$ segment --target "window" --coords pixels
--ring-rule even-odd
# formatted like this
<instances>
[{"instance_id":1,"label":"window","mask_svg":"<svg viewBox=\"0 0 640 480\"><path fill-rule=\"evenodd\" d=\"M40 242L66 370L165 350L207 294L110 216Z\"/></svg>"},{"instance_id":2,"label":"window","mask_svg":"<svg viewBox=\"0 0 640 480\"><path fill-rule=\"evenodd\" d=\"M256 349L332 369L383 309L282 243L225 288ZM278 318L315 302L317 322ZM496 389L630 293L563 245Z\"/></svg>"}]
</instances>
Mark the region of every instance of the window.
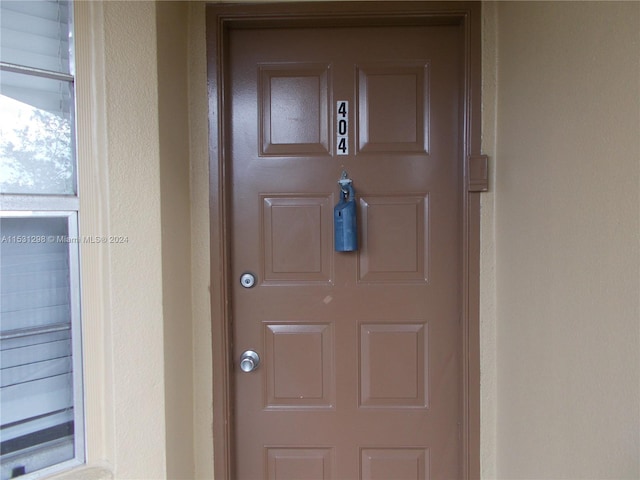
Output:
<instances>
[{"instance_id":1,"label":"window","mask_svg":"<svg viewBox=\"0 0 640 480\"><path fill-rule=\"evenodd\" d=\"M29 1L3 0L0 4L0 367L0 439L1 479L15 478L35 472L46 473L84 462L84 430L82 384L79 277L78 199L76 174L74 80L72 3L64 0Z\"/></svg>"}]
</instances>

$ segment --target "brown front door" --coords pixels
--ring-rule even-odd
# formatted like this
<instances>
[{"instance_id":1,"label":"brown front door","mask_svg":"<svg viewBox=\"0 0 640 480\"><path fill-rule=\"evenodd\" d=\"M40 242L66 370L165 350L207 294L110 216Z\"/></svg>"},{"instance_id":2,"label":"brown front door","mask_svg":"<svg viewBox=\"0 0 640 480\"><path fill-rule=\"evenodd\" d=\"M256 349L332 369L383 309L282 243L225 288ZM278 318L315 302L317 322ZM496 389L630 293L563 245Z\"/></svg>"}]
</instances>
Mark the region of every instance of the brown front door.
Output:
<instances>
[{"instance_id":1,"label":"brown front door","mask_svg":"<svg viewBox=\"0 0 640 480\"><path fill-rule=\"evenodd\" d=\"M238 479L453 479L462 476L463 370L462 339L463 291L463 206L464 30L457 25L406 26L294 28L239 28L229 30L226 115L228 119L227 168L230 299L233 375L232 411L235 473ZM337 181L345 170L357 192L358 252L334 252L334 206L341 196ZM242 353L254 350L261 359L252 372L241 369ZM246 272L256 278L253 287L240 280Z\"/></svg>"}]
</instances>

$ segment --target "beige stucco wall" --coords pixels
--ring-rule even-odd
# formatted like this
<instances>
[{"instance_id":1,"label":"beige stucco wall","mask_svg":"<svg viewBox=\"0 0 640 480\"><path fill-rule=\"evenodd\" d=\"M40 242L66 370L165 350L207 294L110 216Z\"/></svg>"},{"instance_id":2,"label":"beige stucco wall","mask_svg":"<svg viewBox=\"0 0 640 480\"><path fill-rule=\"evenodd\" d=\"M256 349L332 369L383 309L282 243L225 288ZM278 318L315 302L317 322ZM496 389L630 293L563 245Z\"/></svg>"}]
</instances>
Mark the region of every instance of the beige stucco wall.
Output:
<instances>
[{"instance_id":1,"label":"beige stucco wall","mask_svg":"<svg viewBox=\"0 0 640 480\"><path fill-rule=\"evenodd\" d=\"M194 449L195 479L213 479L213 439L212 426L213 420L212 341L210 314L209 217L209 184L208 117L206 57L205 8L204 2L189 2L189 100L191 211L192 293L193 334L194 419Z\"/></svg>"},{"instance_id":2,"label":"beige stucco wall","mask_svg":"<svg viewBox=\"0 0 640 480\"><path fill-rule=\"evenodd\" d=\"M497 11L497 63L497 110L495 165L496 348L496 477L504 479L612 478L623 479L640 478L640 183L640 3L636 2L498 2Z\"/></svg>"},{"instance_id":3,"label":"beige stucco wall","mask_svg":"<svg viewBox=\"0 0 640 480\"><path fill-rule=\"evenodd\" d=\"M76 3L77 80L81 213L80 232L87 235L123 235L129 239L125 245L82 246L83 322L87 432L87 467L62 474L61 478L86 478L99 479L212 478L211 397L211 346L208 287L208 180L206 74L203 4L180 2L91 2Z\"/></svg>"},{"instance_id":4,"label":"beige stucco wall","mask_svg":"<svg viewBox=\"0 0 640 480\"><path fill-rule=\"evenodd\" d=\"M79 121L79 142L86 147L79 152L81 209L80 230L89 235L97 228L108 234L128 236L128 243L120 245L101 245L98 252L82 252L83 272L83 316L85 344L85 385L87 405L87 452L89 465L103 467L117 478L162 478L166 475L167 454L165 382L165 311L167 307L163 287L163 268L161 188L160 133L155 5L151 3L79 3L76 36L78 43L87 43L77 57L79 105L89 110Z\"/></svg>"},{"instance_id":5,"label":"beige stucco wall","mask_svg":"<svg viewBox=\"0 0 640 480\"><path fill-rule=\"evenodd\" d=\"M640 76L639 3L496 3L486 3L483 10L483 151L491 156L491 190L482 196L481 309L482 428L481 454L483 478L639 478L640 310ZM82 212L81 233L127 235L130 243L84 250L83 269L88 456L92 471L76 472L75 478L213 478L211 347L209 286L207 108L204 15L203 3L83 2L77 19L79 48L78 71Z\"/></svg>"},{"instance_id":6,"label":"beige stucco wall","mask_svg":"<svg viewBox=\"0 0 640 480\"><path fill-rule=\"evenodd\" d=\"M194 454L194 390L193 319L191 304L191 224L189 108L189 36L189 5L183 2L157 2L156 7L158 90L158 105L160 157L161 223L164 345L166 448L166 477L174 479L180 478L191 479L195 476Z\"/></svg>"}]
</instances>

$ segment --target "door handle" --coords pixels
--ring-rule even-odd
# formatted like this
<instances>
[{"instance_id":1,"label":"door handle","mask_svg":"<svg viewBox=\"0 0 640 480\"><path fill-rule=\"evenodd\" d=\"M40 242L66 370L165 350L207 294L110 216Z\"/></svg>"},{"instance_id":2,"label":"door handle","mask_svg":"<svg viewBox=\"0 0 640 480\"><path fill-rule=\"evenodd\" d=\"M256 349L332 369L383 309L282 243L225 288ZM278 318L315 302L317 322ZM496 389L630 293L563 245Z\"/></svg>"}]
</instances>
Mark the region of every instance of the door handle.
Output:
<instances>
[{"instance_id":1,"label":"door handle","mask_svg":"<svg viewBox=\"0 0 640 480\"><path fill-rule=\"evenodd\" d=\"M243 372L248 373L253 371L257 369L260 363L260 358L257 352L250 350L246 350L242 355L240 361L240 367Z\"/></svg>"}]
</instances>

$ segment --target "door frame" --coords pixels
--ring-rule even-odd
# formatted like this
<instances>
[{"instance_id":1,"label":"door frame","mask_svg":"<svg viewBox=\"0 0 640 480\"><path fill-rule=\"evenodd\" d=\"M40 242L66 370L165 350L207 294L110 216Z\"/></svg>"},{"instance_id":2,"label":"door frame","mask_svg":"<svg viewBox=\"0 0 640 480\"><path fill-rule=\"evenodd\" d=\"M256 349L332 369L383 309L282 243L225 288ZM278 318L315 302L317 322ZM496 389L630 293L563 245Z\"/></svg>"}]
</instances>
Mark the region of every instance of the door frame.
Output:
<instances>
[{"instance_id":1,"label":"door frame","mask_svg":"<svg viewBox=\"0 0 640 480\"><path fill-rule=\"evenodd\" d=\"M229 91L227 62L229 31L233 28L383 25L459 25L464 33L462 112L463 134L462 144L463 182L462 257L463 261L461 311L462 399L461 451L463 479L480 479L480 374L479 331L480 191L487 191L487 157L480 154L481 126L481 2L418 2L414 1L364 2L330 2L232 4L208 4L206 10L207 62L209 115L210 199L210 281L212 336L214 471L216 480L234 479L234 403L232 329L229 300L231 285L229 275L230 246L228 168L229 160L226 145L229 137L226 107Z\"/></svg>"}]
</instances>

